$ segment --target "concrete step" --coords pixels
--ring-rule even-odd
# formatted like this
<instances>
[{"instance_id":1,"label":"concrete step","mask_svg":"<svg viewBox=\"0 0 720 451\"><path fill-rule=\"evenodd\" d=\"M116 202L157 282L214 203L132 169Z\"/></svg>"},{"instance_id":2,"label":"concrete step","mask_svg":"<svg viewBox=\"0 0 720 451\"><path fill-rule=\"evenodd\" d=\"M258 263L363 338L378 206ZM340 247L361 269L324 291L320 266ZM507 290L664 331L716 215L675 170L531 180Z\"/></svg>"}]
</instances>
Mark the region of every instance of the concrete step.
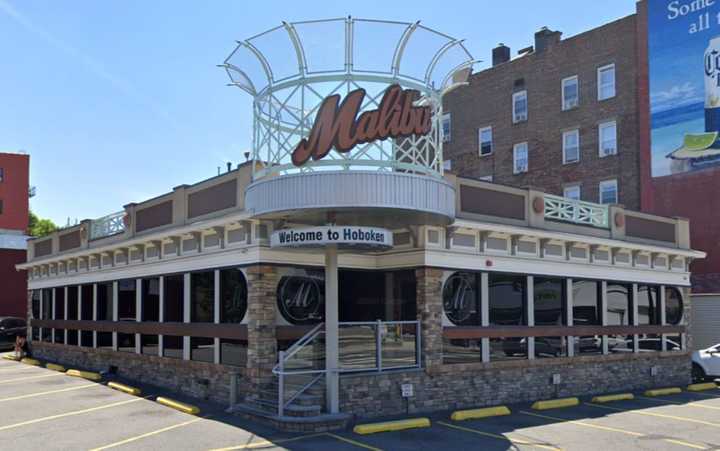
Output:
<instances>
[{"instance_id":1,"label":"concrete step","mask_svg":"<svg viewBox=\"0 0 720 451\"><path fill-rule=\"evenodd\" d=\"M324 393L321 395L304 392L294 398L292 404L299 405L324 405L325 401ZM278 395L278 391L262 389L258 393L258 398L271 401L277 403ZM286 392L286 398L287 400L292 393L290 392Z\"/></svg>"},{"instance_id":2,"label":"concrete step","mask_svg":"<svg viewBox=\"0 0 720 451\"><path fill-rule=\"evenodd\" d=\"M311 405L307 406L291 404L285 407L284 410L285 416L298 417L306 417L317 416L322 413L322 407L319 405ZM257 398L257 399L248 400L249 404L256 406L260 409L265 411L277 413L278 410L276 401L271 401Z\"/></svg>"},{"instance_id":3,"label":"concrete step","mask_svg":"<svg viewBox=\"0 0 720 451\"><path fill-rule=\"evenodd\" d=\"M279 430L297 432L321 432L347 429L349 423L352 418L350 414L325 414L309 417L278 416L276 411L271 413L254 405L245 403L236 405L228 409L227 412L249 419L268 424Z\"/></svg>"}]
</instances>

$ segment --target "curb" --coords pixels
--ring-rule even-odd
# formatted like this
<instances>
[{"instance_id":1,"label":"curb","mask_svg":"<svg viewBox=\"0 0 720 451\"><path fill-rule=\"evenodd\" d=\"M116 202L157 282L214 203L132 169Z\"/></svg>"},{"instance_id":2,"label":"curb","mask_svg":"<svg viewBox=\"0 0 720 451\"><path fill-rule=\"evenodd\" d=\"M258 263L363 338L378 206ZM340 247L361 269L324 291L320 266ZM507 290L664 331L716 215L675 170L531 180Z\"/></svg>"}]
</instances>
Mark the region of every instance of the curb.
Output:
<instances>
[{"instance_id":1,"label":"curb","mask_svg":"<svg viewBox=\"0 0 720 451\"><path fill-rule=\"evenodd\" d=\"M354 433L363 435L381 432L387 432L404 430L409 429L430 427L431 425L429 418L416 418L392 421L385 422L364 424L355 426L353 430Z\"/></svg>"},{"instance_id":2,"label":"curb","mask_svg":"<svg viewBox=\"0 0 720 451\"><path fill-rule=\"evenodd\" d=\"M103 377L98 373L78 370L76 369L67 370L66 374L70 376L79 377L93 381L100 381Z\"/></svg>"},{"instance_id":3,"label":"curb","mask_svg":"<svg viewBox=\"0 0 720 451\"><path fill-rule=\"evenodd\" d=\"M48 363L44 366L48 369L61 372L65 372L66 370L67 369L63 366L58 364L50 363Z\"/></svg>"},{"instance_id":4,"label":"curb","mask_svg":"<svg viewBox=\"0 0 720 451\"><path fill-rule=\"evenodd\" d=\"M13 361L19 361L21 360L12 354L4 354L3 357L3 359Z\"/></svg>"},{"instance_id":5,"label":"curb","mask_svg":"<svg viewBox=\"0 0 720 451\"><path fill-rule=\"evenodd\" d=\"M687 390L693 392L703 391L708 390L717 389L718 385L717 384L713 382L708 382L710 383L702 383L692 384L687 386Z\"/></svg>"},{"instance_id":6,"label":"curb","mask_svg":"<svg viewBox=\"0 0 720 451\"><path fill-rule=\"evenodd\" d=\"M161 404L191 415L196 415L201 411L198 407L163 397L157 397L155 401Z\"/></svg>"},{"instance_id":7,"label":"curb","mask_svg":"<svg viewBox=\"0 0 720 451\"><path fill-rule=\"evenodd\" d=\"M20 360L22 364L23 363L34 366L41 366L41 362L38 360L31 358L25 357Z\"/></svg>"},{"instance_id":8,"label":"curb","mask_svg":"<svg viewBox=\"0 0 720 451\"><path fill-rule=\"evenodd\" d=\"M532 404L531 408L535 410L546 410L559 408L570 407L579 405L579 399L576 397L572 397L570 398L565 398L548 400L538 401Z\"/></svg>"},{"instance_id":9,"label":"curb","mask_svg":"<svg viewBox=\"0 0 720 451\"><path fill-rule=\"evenodd\" d=\"M633 400L635 396L631 393L623 393L619 394L606 395L596 396L591 399L591 402L596 403L604 403L623 400Z\"/></svg>"},{"instance_id":10,"label":"curb","mask_svg":"<svg viewBox=\"0 0 720 451\"><path fill-rule=\"evenodd\" d=\"M652 397L667 395L674 394L678 394L682 392L681 388L677 387L668 387L670 388L665 388L653 389L645 391L644 394L645 396Z\"/></svg>"},{"instance_id":11,"label":"curb","mask_svg":"<svg viewBox=\"0 0 720 451\"><path fill-rule=\"evenodd\" d=\"M121 383L115 382L108 382L107 386L114 389L124 392L131 395L138 396L141 394L141 389L133 387Z\"/></svg>"},{"instance_id":12,"label":"curb","mask_svg":"<svg viewBox=\"0 0 720 451\"><path fill-rule=\"evenodd\" d=\"M466 410L454 411L451 416L451 420L456 421L461 421L471 419L477 419L498 416L504 416L512 414L510 410L507 406L496 406L492 407Z\"/></svg>"}]
</instances>

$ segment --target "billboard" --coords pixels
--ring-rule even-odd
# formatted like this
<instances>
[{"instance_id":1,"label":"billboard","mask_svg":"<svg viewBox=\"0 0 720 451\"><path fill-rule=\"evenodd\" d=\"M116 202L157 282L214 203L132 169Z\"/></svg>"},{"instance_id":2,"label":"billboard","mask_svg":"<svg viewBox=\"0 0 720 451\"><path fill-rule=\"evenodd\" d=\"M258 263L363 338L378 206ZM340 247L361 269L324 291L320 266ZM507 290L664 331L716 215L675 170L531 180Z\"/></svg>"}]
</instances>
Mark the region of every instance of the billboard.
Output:
<instances>
[{"instance_id":1,"label":"billboard","mask_svg":"<svg viewBox=\"0 0 720 451\"><path fill-rule=\"evenodd\" d=\"M720 0L648 0L648 42L651 127L651 165L653 177L684 173L720 165Z\"/></svg>"}]
</instances>

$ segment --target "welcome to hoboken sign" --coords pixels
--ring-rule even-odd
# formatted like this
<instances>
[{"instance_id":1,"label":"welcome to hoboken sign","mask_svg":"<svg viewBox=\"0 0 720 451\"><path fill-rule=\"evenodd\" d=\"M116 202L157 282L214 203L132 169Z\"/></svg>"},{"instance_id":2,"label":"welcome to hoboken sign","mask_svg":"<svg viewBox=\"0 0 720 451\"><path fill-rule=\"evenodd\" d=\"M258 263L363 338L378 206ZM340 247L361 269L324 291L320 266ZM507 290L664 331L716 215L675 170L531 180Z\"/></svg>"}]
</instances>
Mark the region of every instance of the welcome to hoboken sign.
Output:
<instances>
[{"instance_id":1,"label":"welcome to hoboken sign","mask_svg":"<svg viewBox=\"0 0 720 451\"><path fill-rule=\"evenodd\" d=\"M373 227L345 226L323 226L297 229L287 229L275 231L271 236L271 247L319 247L336 244L341 246L375 248L389 248L393 246L393 237L392 232L386 229Z\"/></svg>"}]
</instances>

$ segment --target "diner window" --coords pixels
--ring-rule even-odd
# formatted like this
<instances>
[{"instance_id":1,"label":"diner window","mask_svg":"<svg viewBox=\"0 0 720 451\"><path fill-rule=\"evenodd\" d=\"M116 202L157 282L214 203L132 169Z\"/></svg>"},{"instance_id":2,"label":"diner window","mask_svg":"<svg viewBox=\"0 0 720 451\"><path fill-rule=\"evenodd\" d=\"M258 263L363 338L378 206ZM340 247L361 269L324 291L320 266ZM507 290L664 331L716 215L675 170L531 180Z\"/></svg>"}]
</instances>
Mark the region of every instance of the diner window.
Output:
<instances>
[{"instance_id":1,"label":"diner window","mask_svg":"<svg viewBox=\"0 0 720 451\"><path fill-rule=\"evenodd\" d=\"M136 302L136 279L127 279L118 281L118 298L117 302L118 308L118 321L137 321Z\"/></svg>"},{"instance_id":2,"label":"diner window","mask_svg":"<svg viewBox=\"0 0 720 451\"><path fill-rule=\"evenodd\" d=\"M220 323L240 323L244 319L247 309L247 303L248 289L246 280L244 274L240 269L233 268L220 270L220 304L221 308L220 315Z\"/></svg>"},{"instance_id":3,"label":"diner window","mask_svg":"<svg viewBox=\"0 0 720 451\"><path fill-rule=\"evenodd\" d=\"M461 272L450 273L443 286L442 295L443 309L445 320L456 326L473 325L477 326L481 325L480 314L480 281L481 277L479 273ZM482 357L481 349L482 344L480 339L455 339L443 338L443 362L447 364L480 362Z\"/></svg>"},{"instance_id":4,"label":"diner window","mask_svg":"<svg viewBox=\"0 0 720 451\"><path fill-rule=\"evenodd\" d=\"M567 164L577 162L580 160L580 146L579 129L572 130L563 132L563 164Z\"/></svg>"},{"instance_id":5,"label":"diner window","mask_svg":"<svg viewBox=\"0 0 720 451\"><path fill-rule=\"evenodd\" d=\"M516 174L524 173L528 171L528 146L527 141L523 143L515 144L513 148L513 173Z\"/></svg>"},{"instance_id":6,"label":"diner window","mask_svg":"<svg viewBox=\"0 0 720 451\"><path fill-rule=\"evenodd\" d=\"M247 340L240 340L220 339L220 363L226 365L245 367L247 360Z\"/></svg>"},{"instance_id":7,"label":"diner window","mask_svg":"<svg viewBox=\"0 0 720 451\"><path fill-rule=\"evenodd\" d=\"M479 129L478 133L479 139L479 155L483 156L492 154L493 150L493 134L492 127L488 126Z\"/></svg>"},{"instance_id":8,"label":"diner window","mask_svg":"<svg viewBox=\"0 0 720 451\"><path fill-rule=\"evenodd\" d=\"M168 358L183 359L183 336L174 336L164 335L163 338L163 356Z\"/></svg>"},{"instance_id":9,"label":"diner window","mask_svg":"<svg viewBox=\"0 0 720 451\"><path fill-rule=\"evenodd\" d=\"M501 326L510 325L527 325L527 276L498 273L489 273L488 280L489 324ZM490 338L490 360L498 360L527 359L527 338Z\"/></svg>"},{"instance_id":10,"label":"diner window","mask_svg":"<svg viewBox=\"0 0 720 451\"><path fill-rule=\"evenodd\" d=\"M396 321L413 320L417 319L416 295L417 291L414 270L394 271L374 271L340 270L338 275L339 281L339 294L341 301L339 308L340 321ZM282 301L281 314L292 324L313 324L322 318L323 312L321 300L316 298L325 287L308 277L290 277L281 282L281 297ZM299 308L298 301L306 298L307 309Z\"/></svg>"},{"instance_id":11,"label":"diner window","mask_svg":"<svg viewBox=\"0 0 720 451\"><path fill-rule=\"evenodd\" d=\"M617 180L613 179L600 182L599 187L599 203L604 204L614 204L618 203L618 187Z\"/></svg>"},{"instance_id":12,"label":"diner window","mask_svg":"<svg viewBox=\"0 0 720 451\"><path fill-rule=\"evenodd\" d=\"M53 289L46 288L42 290L42 319L46 320L53 318L52 313L52 303Z\"/></svg>"},{"instance_id":13,"label":"diner window","mask_svg":"<svg viewBox=\"0 0 720 451\"><path fill-rule=\"evenodd\" d=\"M615 284L607 284L607 309L606 313L607 317L607 325L612 326L628 326L632 325L632 320L631 316L632 312L631 303L632 289L629 285ZM626 335L620 334L607 336L609 352L613 353L632 352L634 348L633 345L633 335Z\"/></svg>"},{"instance_id":14,"label":"diner window","mask_svg":"<svg viewBox=\"0 0 720 451\"><path fill-rule=\"evenodd\" d=\"M191 351L191 360L196 361L210 362L210 363L214 362L214 338L198 337L191 337L190 341Z\"/></svg>"},{"instance_id":15,"label":"diner window","mask_svg":"<svg viewBox=\"0 0 720 451\"><path fill-rule=\"evenodd\" d=\"M118 341L118 351L123 352L134 353L136 350L135 342L136 344L136 335L132 333L117 333Z\"/></svg>"},{"instance_id":16,"label":"diner window","mask_svg":"<svg viewBox=\"0 0 720 451\"><path fill-rule=\"evenodd\" d=\"M67 332L67 339L66 343L67 345L76 346L79 344L78 341L78 330L72 330L68 329Z\"/></svg>"},{"instance_id":17,"label":"diner window","mask_svg":"<svg viewBox=\"0 0 720 451\"><path fill-rule=\"evenodd\" d=\"M659 298L658 287L641 285L638 287L636 300L638 316L638 325L656 325L660 324Z\"/></svg>"},{"instance_id":18,"label":"diner window","mask_svg":"<svg viewBox=\"0 0 720 451\"><path fill-rule=\"evenodd\" d=\"M164 322L184 322L184 276L181 274L164 276Z\"/></svg>"},{"instance_id":19,"label":"diner window","mask_svg":"<svg viewBox=\"0 0 720 451\"><path fill-rule=\"evenodd\" d=\"M610 122L605 122L598 125L598 134L599 156L604 157L617 154L617 126L616 121L608 121Z\"/></svg>"},{"instance_id":20,"label":"diner window","mask_svg":"<svg viewBox=\"0 0 720 451\"><path fill-rule=\"evenodd\" d=\"M615 65L611 64L598 68L597 72L598 100L600 101L614 97L616 94Z\"/></svg>"},{"instance_id":21,"label":"diner window","mask_svg":"<svg viewBox=\"0 0 720 451\"><path fill-rule=\"evenodd\" d=\"M567 325L567 318L565 296L565 280L557 278L548 278L534 277L534 311L535 325L539 326L554 325Z\"/></svg>"},{"instance_id":22,"label":"diner window","mask_svg":"<svg viewBox=\"0 0 720 451\"><path fill-rule=\"evenodd\" d=\"M78 320L78 286L70 286L67 290L67 320Z\"/></svg>"},{"instance_id":23,"label":"diner window","mask_svg":"<svg viewBox=\"0 0 720 451\"><path fill-rule=\"evenodd\" d=\"M573 294L573 326L600 326L602 322L601 297L602 283L597 281L579 280L573 280L572 286ZM593 336L583 336L575 337L574 344L575 354L602 354L602 335L595 335Z\"/></svg>"},{"instance_id":24,"label":"diner window","mask_svg":"<svg viewBox=\"0 0 720 451\"><path fill-rule=\"evenodd\" d=\"M56 329L58 328L54 329L54 338L53 342L59 344L65 344L65 330L63 329Z\"/></svg>"},{"instance_id":25,"label":"diner window","mask_svg":"<svg viewBox=\"0 0 720 451\"><path fill-rule=\"evenodd\" d=\"M520 91L513 94L512 98L513 104L513 123L517 123L527 121L528 117L528 106L527 91Z\"/></svg>"},{"instance_id":26,"label":"diner window","mask_svg":"<svg viewBox=\"0 0 720 451\"><path fill-rule=\"evenodd\" d=\"M93 285L82 285L80 289L81 289L81 320L87 321L91 321L93 318Z\"/></svg>"},{"instance_id":27,"label":"diner window","mask_svg":"<svg viewBox=\"0 0 720 451\"><path fill-rule=\"evenodd\" d=\"M575 108L579 105L579 84L577 75L573 75L575 76L568 77L562 80L561 84L562 96L562 110L569 110Z\"/></svg>"},{"instance_id":28,"label":"diner window","mask_svg":"<svg viewBox=\"0 0 720 451\"><path fill-rule=\"evenodd\" d=\"M32 304L31 308L32 312L32 319L40 319L40 306L41 302L40 300L41 290L32 290L31 293Z\"/></svg>"},{"instance_id":29,"label":"diner window","mask_svg":"<svg viewBox=\"0 0 720 451\"><path fill-rule=\"evenodd\" d=\"M141 353L147 355L158 356L159 336L157 335L147 335L143 334L141 337Z\"/></svg>"},{"instance_id":30,"label":"diner window","mask_svg":"<svg viewBox=\"0 0 720 451\"><path fill-rule=\"evenodd\" d=\"M568 185L563 188L563 197L573 200L581 200L581 187L578 183L574 185Z\"/></svg>"},{"instance_id":31,"label":"diner window","mask_svg":"<svg viewBox=\"0 0 720 451\"><path fill-rule=\"evenodd\" d=\"M442 138L443 142L451 142L451 113L447 112L442 115L441 123L442 125Z\"/></svg>"},{"instance_id":32,"label":"diner window","mask_svg":"<svg viewBox=\"0 0 720 451\"><path fill-rule=\"evenodd\" d=\"M113 282L97 283L97 321L113 321Z\"/></svg>"},{"instance_id":33,"label":"diner window","mask_svg":"<svg viewBox=\"0 0 720 451\"><path fill-rule=\"evenodd\" d=\"M141 320L144 321L155 322L159 321L159 308L160 282L159 278L151 278L147 279L143 279L141 284L142 288L141 309Z\"/></svg>"},{"instance_id":34,"label":"diner window","mask_svg":"<svg viewBox=\"0 0 720 451\"><path fill-rule=\"evenodd\" d=\"M53 319L58 320L65 320L65 287L59 287L54 289L55 297L55 306L54 315Z\"/></svg>"},{"instance_id":35,"label":"diner window","mask_svg":"<svg viewBox=\"0 0 720 451\"><path fill-rule=\"evenodd\" d=\"M214 271L207 271L203 272L191 273L191 290L190 294L191 322L214 322Z\"/></svg>"},{"instance_id":36,"label":"diner window","mask_svg":"<svg viewBox=\"0 0 720 451\"><path fill-rule=\"evenodd\" d=\"M683 301L681 291L674 287L665 287L665 306L666 324L671 325L678 325L682 321L683 313Z\"/></svg>"}]
</instances>

